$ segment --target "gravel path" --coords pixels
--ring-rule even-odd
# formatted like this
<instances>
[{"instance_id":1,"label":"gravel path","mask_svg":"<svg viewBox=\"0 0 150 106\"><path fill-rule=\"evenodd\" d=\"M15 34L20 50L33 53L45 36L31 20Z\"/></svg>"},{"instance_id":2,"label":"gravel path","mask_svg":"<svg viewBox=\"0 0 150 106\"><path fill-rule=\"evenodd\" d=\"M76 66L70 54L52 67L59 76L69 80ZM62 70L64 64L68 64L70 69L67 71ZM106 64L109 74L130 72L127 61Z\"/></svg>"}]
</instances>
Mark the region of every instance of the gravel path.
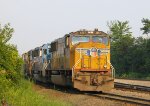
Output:
<instances>
[{"instance_id":1,"label":"gravel path","mask_svg":"<svg viewBox=\"0 0 150 106\"><path fill-rule=\"evenodd\" d=\"M146 86L150 87L150 81L146 81L134 80L120 79L115 79L115 82L123 83L127 84L131 84L136 85Z\"/></svg>"},{"instance_id":2,"label":"gravel path","mask_svg":"<svg viewBox=\"0 0 150 106\"><path fill-rule=\"evenodd\" d=\"M61 100L69 103L70 105L75 106L138 106L140 105L136 105L123 102L109 100L107 99L98 98L86 95L74 93L73 92L71 93L65 92L64 90L62 91L56 90L49 88L44 87L40 85L34 85L33 87L38 93L47 95L50 99L52 98Z\"/></svg>"}]
</instances>

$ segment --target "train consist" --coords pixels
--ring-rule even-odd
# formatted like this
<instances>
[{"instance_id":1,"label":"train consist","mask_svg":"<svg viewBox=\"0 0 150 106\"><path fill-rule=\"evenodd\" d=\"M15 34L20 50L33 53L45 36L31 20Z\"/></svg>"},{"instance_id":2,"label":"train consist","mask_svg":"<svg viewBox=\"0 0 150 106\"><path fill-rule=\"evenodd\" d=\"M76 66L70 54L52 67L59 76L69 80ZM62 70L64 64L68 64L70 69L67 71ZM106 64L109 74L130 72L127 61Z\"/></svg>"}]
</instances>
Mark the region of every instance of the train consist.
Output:
<instances>
[{"instance_id":1,"label":"train consist","mask_svg":"<svg viewBox=\"0 0 150 106\"><path fill-rule=\"evenodd\" d=\"M50 43L45 44L41 46L31 50L26 53L23 54L24 66L24 72L26 77L29 77L35 80L35 81L39 81L51 83L64 86L70 86L77 89L81 91L106 91L110 90L115 87L114 86L114 69L110 62L110 38L107 34L102 31L98 31L98 29L93 30L95 31L79 30L81 31L72 32L68 34L61 38L59 38Z\"/></svg>"}]
</instances>

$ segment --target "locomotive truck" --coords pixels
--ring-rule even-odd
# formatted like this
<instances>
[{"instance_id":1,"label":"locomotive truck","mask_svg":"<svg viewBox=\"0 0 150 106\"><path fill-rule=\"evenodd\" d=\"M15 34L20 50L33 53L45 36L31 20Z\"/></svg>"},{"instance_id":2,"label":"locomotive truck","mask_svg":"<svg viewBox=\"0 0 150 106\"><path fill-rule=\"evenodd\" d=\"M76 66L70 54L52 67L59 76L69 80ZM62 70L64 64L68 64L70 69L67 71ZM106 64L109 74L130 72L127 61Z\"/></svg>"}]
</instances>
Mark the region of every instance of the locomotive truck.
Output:
<instances>
[{"instance_id":1,"label":"locomotive truck","mask_svg":"<svg viewBox=\"0 0 150 106\"><path fill-rule=\"evenodd\" d=\"M92 31L86 30L81 30L67 34L64 36L55 40L50 43L45 44L41 46L31 50L26 53L23 54L24 66L24 70L25 76L33 79L36 81L46 82L51 83L58 85L65 86L70 86L77 89L81 91L106 91L110 90L115 87L114 86L114 78L115 74L114 69L110 62L110 36L104 32L97 29L96 29Z\"/></svg>"}]
</instances>

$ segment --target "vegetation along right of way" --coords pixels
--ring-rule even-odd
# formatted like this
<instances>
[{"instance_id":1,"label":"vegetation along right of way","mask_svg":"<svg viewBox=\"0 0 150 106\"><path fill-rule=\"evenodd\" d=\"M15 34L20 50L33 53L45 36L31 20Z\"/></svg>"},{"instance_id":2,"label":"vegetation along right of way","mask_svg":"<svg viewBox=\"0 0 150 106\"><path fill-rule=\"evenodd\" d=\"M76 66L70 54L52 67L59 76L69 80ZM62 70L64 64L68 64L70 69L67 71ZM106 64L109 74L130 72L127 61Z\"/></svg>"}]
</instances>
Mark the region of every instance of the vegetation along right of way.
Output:
<instances>
[{"instance_id":1,"label":"vegetation along right of way","mask_svg":"<svg viewBox=\"0 0 150 106\"><path fill-rule=\"evenodd\" d=\"M0 106L2 105L3 106L60 106L69 105L69 104L63 101L56 100L52 98L50 98L48 99L47 95L44 95L40 94L33 90L33 84L23 79L23 76L21 71L23 62L21 57L19 56L17 48L15 45L9 43L9 41L11 38L15 29L11 28L9 24L7 24L2 27L0 24Z\"/></svg>"},{"instance_id":2,"label":"vegetation along right of way","mask_svg":"<svg viewBox=\"0 0 150 106\"><path fill-rule=\"evenodd\" d=\"M150 29L150 20L148 19L142 19L141 23L142 21L143 27L139 30L143 31L143 34L147 36L145 37L142 36L138 37L133 37L131 30L131 27L129 27L129 22L127 21L123 22L119 21L112 21L108 23L108 24L110 31L110 36L112 37L111 48L111 62L115 68L116 70L116 76L117 78L121 78L140 79L145 79L150 80L150 35L149 37ZM135 35L138 36L140 35Z\"/></svg>"}]
</instances>

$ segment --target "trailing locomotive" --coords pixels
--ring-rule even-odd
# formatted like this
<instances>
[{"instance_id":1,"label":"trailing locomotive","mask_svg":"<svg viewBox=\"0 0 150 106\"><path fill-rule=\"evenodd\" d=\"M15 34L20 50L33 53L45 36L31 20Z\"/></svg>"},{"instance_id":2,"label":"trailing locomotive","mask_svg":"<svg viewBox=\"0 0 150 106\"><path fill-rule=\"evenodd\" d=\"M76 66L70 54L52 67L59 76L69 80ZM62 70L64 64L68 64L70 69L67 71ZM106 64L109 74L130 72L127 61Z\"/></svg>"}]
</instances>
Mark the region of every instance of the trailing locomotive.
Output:
<instances>
[{"instance_id":1,"label":"trailing locomotive","mask_svg":"<svg viewBox=\"0 0 150 106\"><path fill-rule=\"evenodd\" d=\"M32 78L36 81L38 80L39 81L53 83L59 85L66 86L70 86L77 89L81 91L104 91L111 90L114 86L114 69L110 62L110 37L105 33L101 31L98 31L98 29L93 30L95 31L79 30L81 31L72 32L68 34L61 38L59 38L50 43L44 45L40 47L38 47L23 54L24 63L24 72L26 76Z\"/></svg>"}]
</instances>

